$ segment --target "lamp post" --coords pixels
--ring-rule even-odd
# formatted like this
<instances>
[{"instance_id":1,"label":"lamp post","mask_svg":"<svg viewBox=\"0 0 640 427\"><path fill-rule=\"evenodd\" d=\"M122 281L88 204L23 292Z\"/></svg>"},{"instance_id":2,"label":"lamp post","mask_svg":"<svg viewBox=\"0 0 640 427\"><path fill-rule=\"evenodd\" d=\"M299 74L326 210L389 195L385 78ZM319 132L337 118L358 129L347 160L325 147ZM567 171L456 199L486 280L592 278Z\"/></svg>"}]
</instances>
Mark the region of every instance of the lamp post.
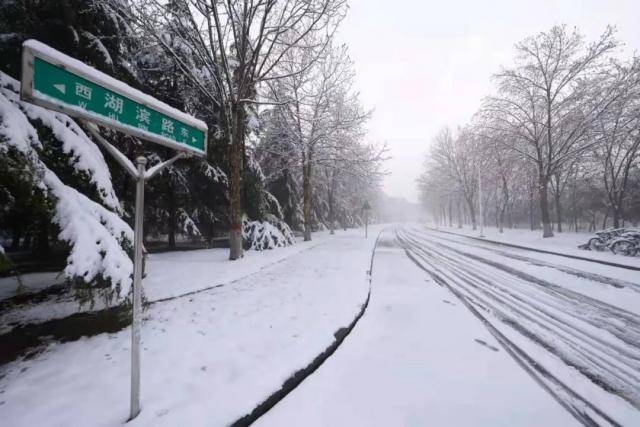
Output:
<instances>
[{"instance_id":1,"label":"lamp post","mask_svg":"<svg viewBox=\"0 0 640 427\"><path fill-rule=\"evenodd\" d=\"M482 198L482 178L480 166L478 164L478 180L479 188L478 190L479 208L480 233L479 237L483 238L484 236L483 232L484 216Z\"/></svg>"}]
</instances>

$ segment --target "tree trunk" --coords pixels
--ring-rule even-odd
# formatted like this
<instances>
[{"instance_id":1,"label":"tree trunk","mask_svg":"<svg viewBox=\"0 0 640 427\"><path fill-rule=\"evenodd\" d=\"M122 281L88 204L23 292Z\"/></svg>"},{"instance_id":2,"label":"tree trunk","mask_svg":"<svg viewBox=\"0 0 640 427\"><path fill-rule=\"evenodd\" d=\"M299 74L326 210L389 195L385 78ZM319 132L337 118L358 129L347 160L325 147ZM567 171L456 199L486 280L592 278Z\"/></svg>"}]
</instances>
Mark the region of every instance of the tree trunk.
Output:
<instances>
[{"instance_id":1,"label":"tree trunk","mask_svg":"<svg viewBox=\"0 0 640 427\"><path fill-rule=\"evenodd\" d=\"M173 189L170 184L167 189L168 213L169 213L168 232L168 244L170 249L174 250L176 246L175 237L177 225L176 224L176 213L174 193Z\"/></svg>"},{"instance_id":2,"label":"tree trunk","mask_svg":"<svg viewBox=\"0 0 640 427\"><path fill-rule=\"evenodd\" d=\"M467 202L467 204L472 225L472 229L475 230L477 229L477 224L474 207L473 200L468 199L470 198L464 198Z\"/></svg>"},{"instance_id":3,"label":"tree trunk","mask_svg":"<svg viewBox=\"0 0 640 427\"><path fill-rule=\"evenodd\" d=\"M509 191L506 178L503 174L502 176L502 188L503 200L500 207L499 218L499 232L503 234L503 229L505 213L507 208L509 204Z\"/></svg>"},{"instance_id":4,"label":"tree trunk","mask_svg":"<svg viewBox=\"0 0 640 427\"><path fill-rule=\"evenodd\" d=\"M611 210L613 226L615 228L620 228L620 216L621 218L619 206L614 205Z\"/></svg>"},{"instance_id":5,"label":"tree trunk","mask_svg":"<svg viewBox=\"0 0 640 427\"><path fill-rule=\"evenodd\" d=\"M229 181L230 207L230 228L229 237L230 251L229 260L237 260L243 256L242 237L242 220L241 185L243 152L245 114L242 106L233 103L231 111L232 124L231 125L230 143L229 147L230 151L230 177Z\"/></svg>"},{"instance_id":6,"label":"tree trunk","mask_svg":"<svg viewBox=\"0 0 640 427\"><path fill-rule=\"evenodd\" d=\"M311 241L311 199L312 195L311 182L311 157L309 153L303 160L303 204L304 226L304 241Z\"/></svg>"},{"instance_id":7,"label":"tree trunk","mask_svg":"<svg viewBox=\"0 0 640 427\"><path fill-rule=\"evenodd\" d=\"M512 229L514 228L513 211L513 205L510 205L509 210L508 216L509 220L509 228Z\"/></svg>"},{"instance_id":8,"label":"tree trunk","mask_svg":"<svg viewBox=\"0 0 640 427\"><path fill-rule=\"evenodd\" d=\"M335 234L334 225L335 220L334 215L334 191L335 191L333 187L334 183L333 179L332 179L330 187L328 190L328 194L329 214L330 234L332 235Z\"/></svg>"},{"instance_id":9,"label":"tree trunk","mask_svg":"<svg viewBox=\"0 0 640 427\"><path fill-rule=\"evenodd\" d=\"M563 230L562 229L562 212L561 199L561 195L559 194L559 190L556 190L556 192L554 195L555 201L555 205L557 224L557 230L560 234Z\"/></svg>"},{"instance_id":10,"label":"tree trunk","mask_svg":"<svg viewBox=\"0 0 640 427\"><path fill-rule=\"evenodd\" d=\"M534 207L533 209L534 202L533 204L534 194L533 185L530 186L529 197L529 210L530 230L533 231L535 230Z\"/></svg>"},{"instance_id":11,"label":"tree trunk","mask_svg":"<svg viewBox=\"0 0 640 427\"><path fill-rule=\"evenodd\" d=\"M548 179L544 176L541 175L539 179L539 189L540 207L541 219L543 227L543 238L553 237L553 231L552 231L550 215L548 197Z\"/></svg>"},{"instance_id":12,"label":"tree trunk","mask_svg":"<svg viewBox=\"0 0 640 427\"><path fill-rule=\"evenodd\" d=\"M602 228L602 229L606 229L607 227L607 223L609 215L609 210L608 208L603 219Z\"/></svg>"}]
</instances>

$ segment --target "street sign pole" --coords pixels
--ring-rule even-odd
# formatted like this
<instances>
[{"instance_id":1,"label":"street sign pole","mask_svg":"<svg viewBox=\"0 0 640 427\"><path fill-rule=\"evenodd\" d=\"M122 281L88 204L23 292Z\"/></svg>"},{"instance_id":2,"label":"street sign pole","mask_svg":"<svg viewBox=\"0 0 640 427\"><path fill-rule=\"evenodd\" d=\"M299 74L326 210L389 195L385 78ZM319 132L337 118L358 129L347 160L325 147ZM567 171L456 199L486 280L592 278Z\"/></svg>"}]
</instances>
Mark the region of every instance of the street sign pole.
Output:
<instances>
[{"instance_id":1,"label":"street sign pole","mask_svg":"<svg viewBox=\"0 0 640 427\"><path fill-rule=\"evenodd\" d=\"M131 382L130 405L130 419L136 418L140 411L140 343L141 313L142 303L141 298L142 276L142 254L144 205L144 194L145 172L147 160L144 156L140 156L136 158L137 168L137 179L136 192L135 215L134 252L135 253L134 268L133 295L132 325L131 346Z\"/></svg>"},{"instance_id":2,"label":"street sign pole","mask_svg":"<svg viewBox=\"0 0 640 427\"><path fill-rule=\"evenodd\" d=\"M207 126L203 122L149 96L35 40L27 40L23 45L21 88L21 100L64 113L81 120L94 138L136 182L135 220L134 227L134 263L132 309L130 415L129 420L134 419L140 412L140 367L140 347L142 304L142 287L144 196L145 182L176 161L191 155L206 156ZM146 170L147 159L142 156L136 157L136 166L122 153L102 137L96 123L176 150L179 154Z\"/></svg>"}]
</instances>

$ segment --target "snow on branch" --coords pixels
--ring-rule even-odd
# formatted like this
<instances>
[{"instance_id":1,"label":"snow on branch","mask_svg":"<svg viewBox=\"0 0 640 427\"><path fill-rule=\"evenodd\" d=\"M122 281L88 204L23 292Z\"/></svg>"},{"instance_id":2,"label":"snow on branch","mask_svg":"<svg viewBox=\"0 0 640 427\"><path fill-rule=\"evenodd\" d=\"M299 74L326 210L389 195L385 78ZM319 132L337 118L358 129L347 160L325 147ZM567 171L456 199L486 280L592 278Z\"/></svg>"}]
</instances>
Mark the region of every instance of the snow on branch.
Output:
<instances>
[{"instance_id":1,"label":"snow on branch","mask_svg":"<svg viewBox=\"0 0 640 427\"><path fill-rule=\"evenodd\" d=\"M75 169L89 172L92 180L102 191L101 196L105 204L117 207L118 201L112 188L106 164L99 151L74 122L65 115L52 113L40 108L20 102L15 91L19 89L17 82L0 72L2 84L0 92L0 153L12 147L23 154L38 170L42 171L40 184L55 200L54 222L60 227L59 239L69 243L71 249L65 270L66 276L71 279L80 278L89 283L99 276L110 281L112 286L123 296L127 294L131 285L132 261L123 247L133 240L133 231L117 214L63 183L60 179L40 158L39 152L43 147L36 130L28 119L39 121L51 129L55 137L62 140L65 152L74 153L76 157ZM92 147L81 148L82 144Z\"/></svg>"},{"instance_id":2,"label":"snow on branch","mask_svg":"<svg viewBox=\"0 0 640 427\"><path fill-rule=\"evenodd\" d=\"M29 120L38 122L50 129L56 139L61 142L63 152L72 156L74 170L86 172L92 182L97 188L102 201L108 207L117 211L121 210L119 202L112 185L110 172L102 154L98 148L75 122L67 116L61 113L56 113L34 105L20 101L18 94L20 83L0 71L0 90L3 96L25 114Z\"/></svg>"}]
</instances>

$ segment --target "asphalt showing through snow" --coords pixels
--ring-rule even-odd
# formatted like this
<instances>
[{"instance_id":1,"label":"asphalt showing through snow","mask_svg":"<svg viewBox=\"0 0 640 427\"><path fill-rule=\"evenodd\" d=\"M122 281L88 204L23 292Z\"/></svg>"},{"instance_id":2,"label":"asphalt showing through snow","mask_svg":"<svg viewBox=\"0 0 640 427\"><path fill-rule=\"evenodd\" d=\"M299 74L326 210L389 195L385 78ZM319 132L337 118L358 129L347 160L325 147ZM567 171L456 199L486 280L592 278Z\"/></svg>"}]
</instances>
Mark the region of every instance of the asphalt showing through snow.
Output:
<instances>
[{"instance_id":1,"label":"asphalt showing through snow","mask_svg":"<svg viewBox=\"0 0 640 427\"><path fill-rule=\"evenodd\" d=\"M556 269L568 281L580 281L586 287L611 287L614 292L625 288L634 294L640 290L640 284L627 280L622 280L564 265L561 258L553 262L527 257L521 249L497 248L468 239L452 238L439 232L420 227L395 229L396 237L410 258L439 284L448 288L479 318L508 352L577 419L586 425L623 425L640 422L640 317L637 312L632 312L579 291L556 280L549 279L548 269Z\"/></svg>"}]
</instances>

